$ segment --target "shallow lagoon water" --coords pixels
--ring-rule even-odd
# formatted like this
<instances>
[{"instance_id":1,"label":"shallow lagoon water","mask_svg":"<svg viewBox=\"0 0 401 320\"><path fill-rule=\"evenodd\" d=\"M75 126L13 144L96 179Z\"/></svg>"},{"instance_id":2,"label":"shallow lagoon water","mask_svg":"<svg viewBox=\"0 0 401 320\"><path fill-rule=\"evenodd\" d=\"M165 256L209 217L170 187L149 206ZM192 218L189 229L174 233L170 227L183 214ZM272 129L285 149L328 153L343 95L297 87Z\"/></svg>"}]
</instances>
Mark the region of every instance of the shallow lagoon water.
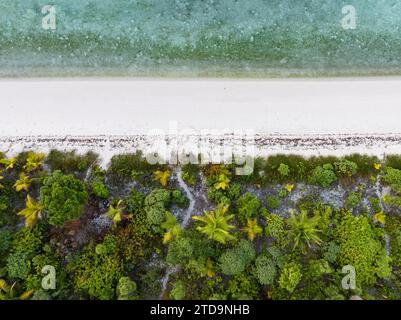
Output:
<instances>
[{"instance_id":1,"label":"shallow lagoon water","mask_svg":"<svg viewBox=\"0 0 401 320\"><path fill-rule=\"evenodd\" d=\"M326 0L249 0L245 1L227 0L71 0L0 0L0 76L198 76L236 76L257 77L373 75L401 74L401 0L356 0L350 1ZM56 7L56 30L44 30L42 26L42 7L50 4ZM343 16L342 7L351 3L357 11L356 28L345 30L341 23Z\"/></svg>"}]
</instances>

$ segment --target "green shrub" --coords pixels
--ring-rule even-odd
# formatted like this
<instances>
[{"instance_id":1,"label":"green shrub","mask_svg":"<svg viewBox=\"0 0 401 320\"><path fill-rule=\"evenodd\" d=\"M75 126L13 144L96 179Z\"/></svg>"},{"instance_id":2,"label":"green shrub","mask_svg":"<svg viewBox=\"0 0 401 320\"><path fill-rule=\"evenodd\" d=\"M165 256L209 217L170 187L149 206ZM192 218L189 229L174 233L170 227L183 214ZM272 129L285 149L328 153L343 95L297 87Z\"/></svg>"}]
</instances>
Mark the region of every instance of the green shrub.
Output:
<instances>
[{"instance_id":1,"label":"green shrub","mask_svg":"<svg viewBox=\"0 0 401 320\"><path fill-rule=\"evenodd\" d=\"M0 212L3 211L7 210L9 208L10 204L9 198L5 195L1 195L0 198Z\"/></svg>"},{"instance_id":2,"label":"green shrub","mask_svg":"<svg viewBox=\"0 0 401 320\"><path fill-rule=\"evenodd\" d=\"M182 168L182 178L187 184L191 186L195 186L197 184L199 177L199 166L194 164L188 163L190 164L185 164Z\"/></svg>"},{"instance_id":3,"label":"green shrub","mask_svg":"<svg viewBox=\"0 0 401 320\"><path fill-rule=\"evenodd\" d=\"M171 193L171 203L183 208L188 206L189 202L188 198L184 196L180 190L173 190Z\"/></svg>"},{"instance_id":4,"label":"green shrub","mask_svg":"<svg viewBox=\"0 0 401 320\"><path fill-rule=\"evenodd\" d=\"M39 289L34 292L30 300L41 301L51 300L51 297L49 293L43 289Z\"/></svg>"},{"instance_id":5,"label":"green shrub","mask_svg":"<svg viewBox=\"0 0 401 320\"><path fill-rule=\"evenodd\" d=\"M287 197L288 193L288 191L284 188L283 188L279 190L278 194L279 198L283 198Z\"/></svg>"},{"instance_id":6,"label":"green shrub","mask_svg":"<svg viewBox=\"0 0 401 320\"><path fill-rule=\"evenodd\" d=\"M361 193L357 192L350 192L345 202L345 204L347 208L352 209L359 205L361 201Z\"/></svg>"},{"instance_id":7,"label":"green shrub","mask_svg":"<svg viewBox=\"0 0 401 320\"><path fill-rule=\"evenodd\" d=\"M325 246L323 252L323 256L328 262L333 263L335 262L337 258L340 251L340 246L336 243L333 241L329 241Z\"/></svg>"},{"instance_id":8,"label":"green shrub","mask_svg":"<svg viewBox=\"0 0 401 320\"><path fill-rule=\"evenodd\" d=\"M171 196L171 192L167 190L163 189L154 189L150 194L146 196L145 201L145 207L147 208L155 206L167 206L170 202Z\"/></svg>"},{"instance_id":9,"label":"green shrub","mask_svg":"<svg viewBox=\"0 0 401 320\"><path fill-rule=\"evenodd\" d=\"M52 171L60 170L65 174L82 173L88 170L91 165L95 164L98 160L98 155L91 151L90 151L83 155L76 154L76 151L69 151L65 152L56 150L51 150L47 157L46 162L50 167Z\"/></svg>"},{"instance_id":10,"label":"green shrub","mask_svg":"<svg viewBox=\"0 0 401 320\"><path fill-rule=\"evenodd\" d=\"M258 211L260 207L260 202L257 197L248 192L243 195L237 200L237 206L239 214L240 220L243 222L247 221L247 219L253 218L258 215Z\"/></svg>"},{"instance_id":11,"label":"green shrub","mask_svg":"<svg viewBox=\"0 0 401 320\"><path fill-rule=\"evenodd\" d=\"M390 252L392 260L394 265L398 267L401 267L401 221L399 217L393 216L387 216L386 219L385 229L388 234L389 234L390 238Z\"/></svg>"},{"instance_id":12,"label":"green shrub","mask_svg":"<svg viewBox=\"0 0 401 320\"><path fill-rule=\"evenodd\" d=\"M235 199L239 198L241 190L241 185L237 183L232 183L229 187L227 191L227 195L230 200L237 200Z\"/></svg>"},{"instance_id":13,"label":"green shrub","mask_svg":"<svg viewBox=\"0 0 401 320\"><path fill-rule=\"evenodd\" d=\"M95 248L95 252L100 255L111 254L115 252L116 252L117 246L117 241L114 235L107 235L104 239L102 243L98 244Z\"/></svg>"},{"instance_id":14,"label":"green shrub","mask_svg":"<svg viewBox=\"0 0 401 320\"><path fill-rule=\"evenodd\" d=\"M266 217L266 227L265 232L267 237L271 237L275 239L280 247L282 247L286 245L286 237L285 224L285 220L280 216L276 214L268 214Z\"/></svg>"},{"instance_id":15,"label":"green shrub","mask_svg":"<svg viewBox=\"0 0 401 320\"><path fill-rule=\"evenodd\" d=\"M280 200L277 196L269 195L266 198L266 204L267 208L272 210L277 209L280 205Z\"/></svg>"},{"instance_id":16,"label":"green shrub","mask_svg":"<svg viewBox=\"0 0 401 320\"><path fill-rule=\"evenodd\" d=\"M144 201L144 206L147 216L148 222L153 225L156 231L161 231L160 224L164 222L166 214L166 206L170 205L171 196L171 192L167 190L163 189L155 189L148 195L147 195Z\"/></svg>"},{"instance_id":17,"label":"green shrub","mask_svg":"<svg viewBox=\"0 0 401 320\"><path fill-rule=\"evenodd\" d=\"M278 171L282 177L287 177L290 173L290 169L288 165L281 163L278 168Z\"/></svg>"},{"instance_id":18,"label":"green shrub","mask_svg":"<svg viewBox=\"0 0 401 320\"><path fill-rule=\"evenodd\" d=\"M284 289L291 293L293 292L299 283L302 277L302 268L300 264L295 262L290 262L285 264L281 270L280 276L278 281L280 288Z\"/></svg>"},{"instance_id":19,"label":"green shrub","mask_svg":"<svg viewBox=\"0 0 401 320\"><path fill-rule=\"evenodd\" d=\"M400 208L401 208L401 197L397 196L392 196L388 194L385 194L382 199L383 203L387 205L394 206ZM380 209L379 213L381 211Z\"/></svg>"},{"instance_id":20,"label":"green shrub","mask_svg":"<svg viewBox=\"0 0 401 320\"><path fill-rule=\"evenodd\" d=\"M256 277L262 285L269 285L273 284L275 278L277 273L275 264L273 260L267 256L261 255L256 258L255 263L255 268L254 272Z\"/></svg>"},{"instance_id":21,"label":"green shrub","mask_svg":"<svg viewBox=\"0 0 401 320\"><path fill-rule=\"evenodd\" d=\"M182 300L184 299L186 294L186 290L185 285L183 281L180 280L176 282L173 288L170 293L171 298L175 300Z\"/></svg>"},{"instance_id":22,"label":"green shrub","mask_svg":"<svg viewBox=\"0 0 401 320\"><path fill-rule=\"evenodd\" d=\"M379 239L383 239L383 231L379 229L372 227L369 220L366 216L360 216L356 217L346 210L339 218L334 233L335 240L340 245L340 251L337 260L341 266L350 265L355 266L357 281L357 285L370 285L375 283L379 273L384 277L389 275L382 275L383 265L378 262L388 263L385 258L386 255L384 245Z\"/></svg>"},{"instance_id":23,"label":"green shrub","mask_svg":"<svg viewBox=\"0 0 401 320\"><path fill-rule=\"evenodd\" d=\"M91 189L94 195L99 198L104 199L110 198L109 197L110 193L106 185L99 179L95 179L91 184Z\"/></svg>"},{"instance_id":24,"label":"green shrub","mask_svg":"<svg viewBox=\"0 0 401 320\"><path fill-rule=\"evenodd\" d=\"M100 255L95 253L94 247L88 247L83 254L81 254L73 264L69 266L74 273L74 280L76 288L87 294L92 298L104 300L109 300L114 299L117 285L123 274L123 269L119 257L113 253L112 255L104 254Z\"/></svg>"},{"instance_id":25,"label":"green shrub","mask_svg":"<svg viewBox=\"0 0 401 320\"><path fill-rule=\"evenodd\" d=\"M285 179L290 179L295 181L304 179L306 177L307 161L302 156L294 155L286 155L281 154L267 157L264 166L264 172L266 176L266 181L273 182L281 182ZM279 170L280 166L285 170ZM288 173L284 177L282 173ZM285 165L288 167L288 171L286 169Z\"/></svg>"},{"instance_id":26,"label":"green shrub","mask_svg":"<svg viewBox=\"0 0 401 320\"><path fill-rule=\"evenodd\" d=\"M124 262L127 266L132 267L139 263L149 255L157 250L157 244L161 245L160 239L156 236L152 227L148 221L146 213L141 211L141 212L135 214L135 217L131 220L129 224L119 227L116 231L115 237L117 241L117 248L124 260Z\"/></svg>"},{"instance_id":27,"label":"green shrub","mask_svg":"<svg viewBox=\"0 0 401 320\"><path fill-rule=\"evenodd\" d=\"M346 159L341 159L343 160L337 161L334 164L334 166L336 171L339 176L344 177L350 177L356 174L358 170L358 165L354 162L350 161Z\"/></svg>"},{"instance_id":28,"label":"green shrub","mask_svg":"<svg viewBox=\"0 0 401 320\"><path fill-rule=\"evenodd\" d=\"M374 212L374 213L378 213L382 211L382 210L381 206L380 201L379 199L374 197L370 197L369 200L371 204L372 208Z\"/></svg>"},{"instance_id":29,"label":"green shrub","mask_svg":"<svg viewBox=\"0 0 401 320\"><path fill-rule=\"evenodd\" d=\"M231 299L243 300L247 300L258 299L259 297L260 286L256 278L252 274L246 273L242 273L232 277L228 282L228 286L225 292Z\"/></svg>"},{"instance_id":30,"label":"green shrub","mask_svg":"<svg viewBox=\"0 0 401 320\"><path fill-rule=\"evenodd\" d=\"M181 264L182 264L193 255L193 248L190 240L186 238L176 238L172 240L167 253L166 262L167 262L174 265Z\"/></svg>"},{"instance_id":31,"label":"green shrub","mask_svg":"<svg viewBox=\"0 0 401 320\"><path fill-rule=\"evenodd\" d=\"M358 154L351 154L353 155L346 156L343 158L355 163L358 167L358 174L364 176L368 176L375 173L376 170L373 164L380 163L380 160L375 156L364 155Z\"/></svg>"},{"instance_id":32,"label":"green shrub","mask_svg":"<svg viewBox=\"0 0 401 320\"><path fill-rule=\"evenodd\" d=\"M147 208L146 212L147 214L147 219L150 224L156 227L158 227L165 221L166 211L163 207L155 206L153 207Z\"/></svg>"},{"instance_id":33,"label":"green shrub","mask_svg":"<svg viewBox=\"0 0 401 320\"><path fill-rule=\"evenodd\" d=\"M26 253L30 257L31 257L40 252L43 248L43 236L44 232L42 224L38 224L31 230L25 227L16 232L13 237L12 246L12 251L17 252L22 252Z\"/></svg>"},{"instance_id":34,"label":"green shrub","mask_svg":"<svg viewBox=\"0 0 401 320\"><path fill-rule=\"evenodd\" d=\"M387 155L385 161L385 165L386 167L390 167L396 169L401 170L401 156L399 155ZM379 163L379 161L376 162Z\"/></svg>"},{"instance_id":35,"label":"green shrub","mask_svg":"<svg viewBox=\"0 0 401 320\"><path fill-rule=\"evenodd\" d=\"M145 196L140 192L135 189L132 189L129 195L124 201L126 211L130 213L137 213L141 212L144 208L144 204Z\"/></svg>"},{"instance_id":36,"label":"green shrub","mask_svg":"<svg viewBox=\"0 0 401 320\"><path fill-rule=\"evenodd\" d=\"M28 254L25 252L17 251L17 252L10 254L7 259L7 268L8 274L11 279L26 279L29 274L31 270L31 263L29 259Z\"/></svg>"},{"instance_id":37,"label":"green shrub","mask_svg":"<svg viewBox=\"0 0 401 320\"><path fill-rule=\"evenodd\" d=\"M125 154L117 155L113 156L111 160L110 165L107 171L108 174L115 177L121 181L134 180L139 182L144 185L154 184L153 175L153 171L157 170L156 166L149 163L140 151L138 151L134 154Z\"/></svg>"},{"instance_id":38,"label":"green shrub","mask_svg":"<svg viewBox=\"0 0 401 320\"><path fill-rule=\"evenodd\" d=\"M382 181L386 183L397 193L401 193L401 170L392 168L391 167L387 167L383 176L382 177Z\"/></svg>"},{"instance_id":39,"label":"green shrub","mask_svg":"<svg viewBox=\"0 0 401 320\"><path fill-rule=\"evenodd\" d=\"M333 272L333 269L330 267L329 262L323 259L317 260L314 259L309 261L308 272L308 276L311 278L316 280L316 279Z\"/></svg>"},{"instance_id":40,"label":"green shrub","mask_svg":"<svg viewBox=\"0 0 401 320\"><path fill-rule=\"evenodd\" d=\"M314 184L318 184L325 188L327 188L331 186L337 179L337 178L333 170L333 166L330 164L324 164L326 165L316 167L313 171L311 176L310 179L310 183Z\"/></svg>"},{"instance_id":41,"label":"green shrub","mask_svg":"<svg viewBox=\"0 0 401 320\"><path fill-rule=\"evenodd\" d=\"M43 277L42 270L44 266L49 265L53 266L56 271L56 286L57 290L56 294L59 294L63 289L69 285L66 280L66 273L64 267L60 262L55 254L52 253L50 247L47 245L45 245L43 252L34 256L31 260L31 272L27 278L25 283L27 290L34 290L36 291L42 288L42 281Z\"/></svg>"},{"instance_id":42,"label":"green shrub","mask_svg":"<svg viewBox=\"0 0 401 320\"><path fill-rule=\"evenodd\" d=\"M133 281L128 277L123 277L119 280L116 291L118 301L119 300L137 300L138 298L137 287L135 282Z\"/></svg>"},{"instance_id":43,"label":"green shrub","mask_svg":"<svg viewBox=\"0 0 401 320\"><path fill-rule=\"evenodd\" d=\"M63 226L66 221L73 220L79 217L84 208L88 196L84 184L79 180L78 180L71 175L64 175L59 170L52 172L52 175L44 179L44 183L40 190L40 195L41 201L47 214L48 223L54 226Z\"/></svg>"},{"instance_id":44,"label":"green shrub","mask_svg":"<svg viewBox=\"0 0 401 320\"><path fill-rule=\"evenodd\" d=\"M239 244L234 248L229 250L222 254L220 258L220 266L223 273L229 275L236 275L242 273L249 264L251 263L255 256L255 250L251 242L246 240L241 240Z\"/></svg>"},{"instance_id":45,"label":"green shrub","mask_svg":"<svg viewBox=\"0 0 401 320\"><path fill-rule=\"evenodd\" d=\"M7 230L0 230L0 262L2 259L2 257L6 255L11 246L12 235L11 231Z\"/></svg>"}]
</instances>

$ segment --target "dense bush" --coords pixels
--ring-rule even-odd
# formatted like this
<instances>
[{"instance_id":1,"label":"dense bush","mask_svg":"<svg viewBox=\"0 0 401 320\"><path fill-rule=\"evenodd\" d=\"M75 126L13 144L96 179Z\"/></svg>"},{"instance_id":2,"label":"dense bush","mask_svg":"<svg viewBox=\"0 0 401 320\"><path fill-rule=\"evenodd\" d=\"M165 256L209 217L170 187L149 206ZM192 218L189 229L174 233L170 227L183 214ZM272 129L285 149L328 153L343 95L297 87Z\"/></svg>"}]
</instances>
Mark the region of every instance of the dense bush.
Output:
<instances>
[{"instance_id":1,"label":"dense bush","mask_svg":"<svg viewBox=\"0 0 401 320\"><path fill-rule=\"evenodd\" d=\"M129 197L128 195L124 201L125 207L125 209L130 213L140 213L143 209L144 207L145 195L135 189L132 189L129 195Z\"/></svg>"},{"instance_id":2,"label":"dense bush","mask_svg":"<svg viewBox=\"0 0 401 320\"><path fill-rule=\"evenodd\" d=\"M323 166L319 166L314 169L310 178L310 182L314 184L318 184L325 188L328 188L331 184L337 180L337 179L336 175L333 170L334 169L332 165L330 164L324 164Z\"/></svg>"},{"instance_id":3,"label":"dense bush","mask_svg":"<svg viewBox=\"0 0 401 320\"><path fill-rule=\"evenodd\" d=\"M137 287L135 282L133 281L128 277L123 277L119 280L116 291L118 300L137 300L138 298Z\"/></svg>"},{"instance_id":4,"label":"dense bush","mask_svg":"<svg viewBox=\"0 0 401 320\"><path fill-rule=\"evenodd\" d=\"M229 280L226 292L230 299L243 300L250 300L257 299L259 294L260 289L258 283L257 279L251 274L246 273L242 273L234 276Z\"/></svg>"},{"instance_id":5,"label":"dense bush","mask_svg":"<svg viewBox=\"0 0 401 320\"><path fill-rule=\"evenodd\" d=\"M399 193L401 189L401 156L388 156L385 164L375 157L352 155L344 157L312 157L308 159L290 154L255 159L255 170L250 176L235 176L235 165L184 166L181 173L196 201L188 223L183 229L179 223L187 212L188 200L173 178L163 188L154 180L156 171L173 176L180 170L174 166L151 166L140 154L115 156L108 171L100 170L95 157L70 153L53 152L46 158L47 166L43 166L43 155L25 151L14 158L0 158L0 299L116 299L125 300L162 298L167 299L346 299L356 294L365 299L399 299L401 287L401 197ZM44 207L35 224L26 226L17 214L26 208L28 195ZM342 290L342 267L348 263L356 268L358 289L351 291ZM47 291L41 288L43 265L53 265L56 270L57 288ZM121 219L117 225L106 219L110 208L116 208L117 200ZM31 179L28 188L16 190L22 171ZM166 287L162 288L162 278L171 271ZM377 191L383 191L382 199L377 198ZM210 198L203 197L206 187ZM383 185L391 186L392 190L382 189ZM200 179L199 167L206 180ZM91 195L87 202L87 188ZM340 183L334 187L337 176Z\"/></svg>"},{"instance_id":6,"label":"dense bush","mask_svg":"<svg viewBox=\"0 0 401 320\"><path fill-rule=\"evenodd\" d=\"M10 248L11 244L12 236L12 232L8 230L0 230L0 263L2 259L6 254Z\"/></svg>"},{"instance_id":7,"label":"dense bush","mask_svg":"<svg viewBox=\"0 0 401 320\"><path fill-rule=\"evenodd\" d=\"M116 290L119 280L124 276L123 269L121 262L118 256L114 254L97 254L93 247L89 247L79 256L77 260L72 263L69 267L74 273L74 279L76 288L89 296L89 297L104 300L114 299L116 295Z\"/></svg>"},{"instance_id":8,"label":"dense bush","mask_svg":"<svg viewBox=\"0 0 401 320\"><path fill-rule=\"evenodd\" d=\"M341 159L343 160L337 161L334 164L334 166L336 171L339 176L344 177L350 177L356 174L358 170L358 166L356 163L346 159Z\"/></svg>"},{"instance_id":9,"label":"dense bush","mask_svg":"<svg viewBox=\"0 0 401 320\"><path fill-rule=\"evenodd\" d=\"M95 179L91 184L91 189L94 195L99 198L106 199L108 198L110 194L108 189L107 187L101 179Z\"/></svg>"},{"instance_id":10,"label":"dense bush","mask_svg":"<svg viewBox=\"0 0 401 320\"><path fill-rule=\"evenodd\" d=\"M390 237L390 252L393 264L398 267L401 267L401 221L399 217L393 216L389 216L386 220L385 228L388 233Z\"/></svg>"},{"instance_id":11,"label":"dense bush","mask_svg":"<svg viewBox=\"0 0 401 320\"><path fill-rule=\"evenodd\" d=\"M266 227L265 232L267 237L271 237L275 239L277 241L278 245L282 247L286 245L286 237L285 224L285 220L280 216L276 214L268 214L266 217Z\"/></svg>"},{"instance_id":12,"label":"dense bush","mask_svg":"<svg viewBox=\"0 0 401 320\"><path fill-rule=\"evenodd\" d=\"M31 269L31 263L29 259L29 257L27 253L22 251L16 251L16 252L9 255L7 259L7 266L8 274L11 279L26 279Z\"/></svg>"},{"instance_id":13,"label":"dense bush","mask_svg":"<svg viewBox=\"0 0 401 320\"><path fill-rule=\"evenodd\" d=\"M287 177L290 173L290 169L288 165L281 163L278 168L278 171L282 177Z\"/></svg>"},{"instance_id":14,"label":"dense bush","mask_svg":"<svg viewBox=\"0 0 401 320\"><path fill-rule=\"evenodd\" d=\"M182 178L187 184L191 186L195 186L197 183L199 179L199 167L198 165L190 164L185 164L182 168Z\"/></svg>"},{"instance_id":15,"label":"dense bush","mask_svg":"<svg viewBox=\"0 0 401 320\"><path fill-rule=\"evenodd\" d=\"M399 155L387 155L385 161L385 165L386 167L390 167L396 169L401 170L401 156ZM378 160L377 163L379 162Z\"/></svg>"},{"instance_id":16,"label":"dense bush","mask_svg":"<svg viewBox=\"0 0 401 320\"><path fill-rule=\"evenodd\" d=\"M260 202L257 197L248 192L243 195L237 200L237 206L239 214L240 221L244 222L248 219L256 217L258 213L258 211L260 207Z\"/></svg>"},{"instance_id":17,"label":"dense bush","mask_svg":"<svg viewBox=\"0 0 401 320\"><path fill-rule=\"evenodd\" d=\"M279 285L281 288L286 290L291 293L293 292L299 283L302 277L302 268L300 264L295 262L290 262L285 264L281 270L280 276L278 281Z\"/></svg>"},{"instance_id":18,"label":"dense bush","mask_svg":"<svg viewBox=\"0 0 401 320\"><path fill-rule=\"evenodd\" d=\"M156 165L151 165L139 150L134 154L124 154L113 156L111 160L110 165L107 171L108 175L112 176L112 177L117 179L117 182L122 182L130 180L135 180L139 182L144 185L152 185L154 182L153 176L153 172L158 169Z\"/></svg>"},{"instance_id":19,"label":"dense bush","mask_svg":"<svg viewBox=\"0 0 401 320\"><path fill-rule=\"evenodd\" d=\"M186 292L185 285L183 281L180 280L176 282L173 288L170 293L170 296L175 300L182 300L185 298Z\"/></svg>"},{"instance_id":20,"label":"dense bush","mask_svg":"<svg viewBox=\"0 0 401 320\"><path fill-rule=\"evenodd\" d=\"M280 205L280 198L276 196L270 195L269 194L266 198L266 204L267 208L272 210L277 209Z\"/></svg>"},{"instance_id":21,"label":"dense bush","mask_svg":"<svg viewBox=\"0 0 401 320\"><path fill-rule=\"evenodd\" d=\"M182 237L180 238L173 239L169 247L168 252L166 259L166 262L173 264L173 265L182 264L184 263L186 259L188 259L192 256L193 252L193 247L190 240Z\"/></svg>"},{"instance_id":22,"label":"dense bush","mask_svg":"<svg viewBox=\"0 0 401 320\"><path fill-rule=\"evenodd\" d=\"M154 232L152 227L149 223L145 212L138 212L128 225L123 226L115 230L115 232L117 243L117 247L127 266L131 267L135 266L158 248L158 243L160 240Z\"/></svg>"},{"instance_id":23,"label":"dense bush","mask_svg":"<svg viewBox=\"0 0 401 320\"><path fill-rule=\"evenodd\" d=\"M227 251L220 257L220 263L221 269L224 274L231 275L236 275L242 273L249 264L251 263L255 256L255 250L251 242L245 240L241 240L239 244L234 248Z\"/></svg>"},{"instance_id":24,"label":"dense bush","mask_svg":"<svg viewBox=\"0 0 401 320\"><path fill-rule=\"evenodd\" d=\"M276 266L273 260L265 255L261 255L256 258L255 263L255 275L259 281L262 285L269 285L273 284L277 273Z\"/></svg>"},{"instance_id":25,"label":"dense bush","mask_svg":"<svg viewBox=\"0 0 401 320\"><path fill-rule=\"evenodd\" d=\"M358 205L360 204L361 200L361 193L357 192L350 192L347 197L346 202L346 204L345 202L347 208L352 209Z\"/></svg>"},{"instance_id":26,"label":"dense bush","mask_svg":"<svg viewBox=\"0 0 401 320\"><path fill-rule=\"evenodd\" d=\"M401 194L401 170L392 168L391 167L387 167L382 177L382 181L386 183L391 186L392 189L397 193Z\"/></svg>"},{"instance_id":27,"label":"dense bush","mask_svg":"<svg viewBox=\"0 0 401 320\"><path fill-rule=\"evenodd\" d=\"M358 154L351 154L353 155L345 156L344 159L351 161L357 165L358 169L357 174L365 177L375 173L377 171L375 168L375 164L380 164L380 160L375 156L364 155Z\"/></svg>"},{"instance_id":28,"label":"dense bush","mask_svg":"<svg viewBox=\"0 0 401 320\"><path fill-rule=\"evenodd\" d=\"M374 284L378 277L388 277L392 271L389 268L389 262L386 256L384 245L382 241L383 237L382 229L375 228L370 224L369 219L365 216L354 217L348 210L338 218L337 225L334 231L334 236L340 248L340 251L337 260L341 266L350 265L354 266L356 271L357 283L361 286Z\"/></svg>"},{"instance_id":29,"label":"dense bush","mask_svg":"<svg viewBox=\"0 0 401 320\"><path fill-rule=\"evenodd\" d=\"M41 202L43 205L47 215L47 219L50 224L56 226L63 226L66 221L73 220L79 217L83 210L88 196L86 190L84 183L70 175L65 175L60 172L62 171L54 171L51 176L44 179L43 185L40 190L40 194Z\"/></svg>"},{"instance_id":30,"label":"dense bush","mask_svg":"<svg viewBox=\"0 0 401 320\"><path fill-rule=\"evenodd\" d=\"M90 166L96 164L98 160L98 155L90 151L83 155L79 155L74 151L63 152L56 150L51 150L47 157L46 162L48 164L52 171L60 170L65 174L82 173L86 172Z\"/></svg>"}]
</instances>

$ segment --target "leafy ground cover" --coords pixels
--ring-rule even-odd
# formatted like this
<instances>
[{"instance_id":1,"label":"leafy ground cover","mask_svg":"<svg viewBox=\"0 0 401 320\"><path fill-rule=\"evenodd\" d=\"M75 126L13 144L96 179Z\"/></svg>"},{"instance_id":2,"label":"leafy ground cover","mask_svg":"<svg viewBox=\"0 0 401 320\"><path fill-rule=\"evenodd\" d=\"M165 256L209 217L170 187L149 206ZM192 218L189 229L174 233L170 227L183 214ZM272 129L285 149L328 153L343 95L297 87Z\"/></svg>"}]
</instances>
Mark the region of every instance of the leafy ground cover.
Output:
<instances>
[{"instance_id":1,"label":"leafy ground cover","mask_svg":"<svg viewBox=\"0 0 401 320\"><path fill-rule=\"evenodd\" d=\"M384 159L356 154L343 157L314 157L307 159L294 155L281 155L255 159L255 168L250 176L236 176L234 167L229 165L177 166L147 164L140 152L114 156L107 169L101 169L99 156L93 153L81 154L53 150L48 155L25 151L12 158L0 154L0 299L210 299L349 299L356 296L366 299L401 299L401 156L391 155ZM352 266L355 270L355 288L343 288L343 266ZM55 271L55 288L43 287L44 266L52 266Z\"/></svg>"}]
</instances>

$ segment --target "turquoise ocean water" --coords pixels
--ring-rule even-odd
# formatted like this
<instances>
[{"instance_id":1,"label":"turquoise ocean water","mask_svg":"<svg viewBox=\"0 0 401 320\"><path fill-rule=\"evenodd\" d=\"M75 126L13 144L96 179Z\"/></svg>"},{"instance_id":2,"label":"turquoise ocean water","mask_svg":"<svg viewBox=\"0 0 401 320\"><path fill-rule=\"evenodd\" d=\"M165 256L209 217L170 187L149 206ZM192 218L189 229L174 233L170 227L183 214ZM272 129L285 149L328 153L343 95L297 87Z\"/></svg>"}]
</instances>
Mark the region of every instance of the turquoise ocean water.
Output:
<instances>
[{"instance_id":1,"label":"turquoise ocean water","mask_svg":"<svg viewBox=\"0 0 401 320\"><path fill-rule=\"evenodd\" d=\"M35 76L142 76L285 77L300 76L401 75L401 0L241 0L41 0L0 0L0 77ZM356 29L344 29L341 23L343 16L342 7L350 4L356 9ZM42 23L43 16L42 8L50 4L55 8L56 30L44 30Z\"/></svg>"}]
</instances>

